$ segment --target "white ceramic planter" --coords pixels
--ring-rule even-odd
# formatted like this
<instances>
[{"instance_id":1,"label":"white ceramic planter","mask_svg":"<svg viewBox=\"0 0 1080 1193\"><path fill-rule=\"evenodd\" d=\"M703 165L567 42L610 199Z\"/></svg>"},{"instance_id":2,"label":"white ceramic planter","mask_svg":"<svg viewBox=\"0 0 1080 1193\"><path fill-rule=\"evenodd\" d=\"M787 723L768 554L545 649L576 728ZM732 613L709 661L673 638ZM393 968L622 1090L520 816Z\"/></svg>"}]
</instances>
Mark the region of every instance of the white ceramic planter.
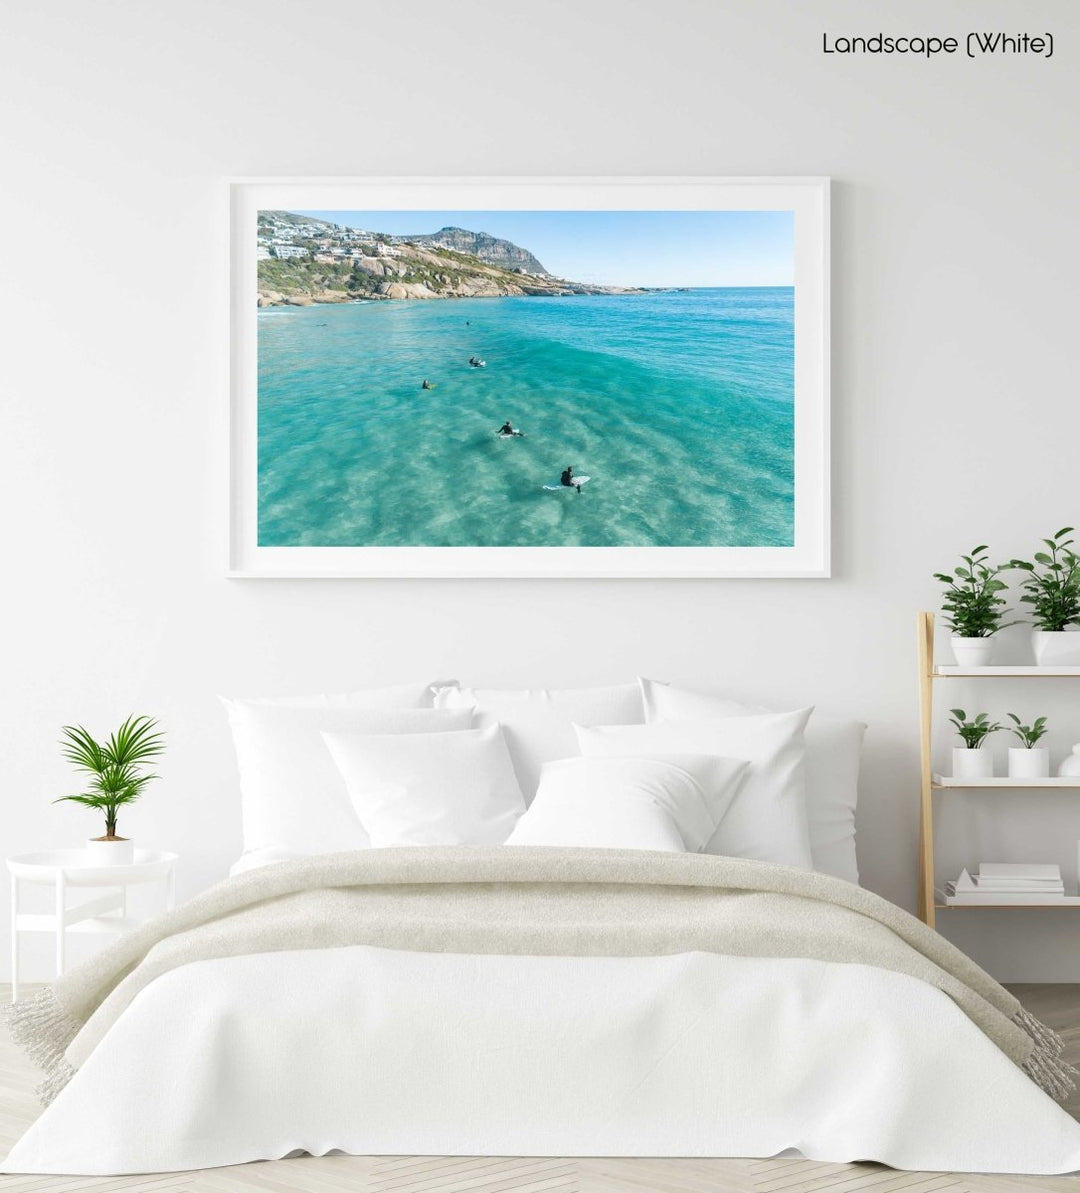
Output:
<instances>
[{"instance_id":1,"label":"white ceramic planter","mask_svg":"<svg viewBox=\"0 0 1080 1193\"><path fill-rule=\"evenodd\" d=\"M993 756L990 751L982 748L970 749L963 747L953 747L953 777L957 779L972 780L984 779L993 777Z\"/></svg>"},{"instance_id":2,"label":"white ceramic planter","mask_svg":"<svg viewBox=\"0 0 1080 1193\"><path fill-rule=\"evenodd\" d=\"M1010 778L1025 779L1036 779L1049 777L1049 749L1038 747L1028 748L1020 747L1008 749L1008 773Z\"/></svg>"},{"instance_id":3,"label":"white ceramic planter","mask_svg":"<svg viewBox=\"0 0 1080 1193\"><path fill-rule=\"evenodd\" d=\"M993 653L993 638L980 637L972 638L951 636L950 643L958 665L965 668L985 666L989 664Z\"/></svg>"},{"instance_id":4,"label":"white ceramic planter","mask_svg":"<svg viewBox=\"0 0 1080 1193\"><path fill-rule=\"evenodd\" d=\"M85 847L87 864L94 866L108 866L131 865L134 860L134 841L129 839L118 838L113 840L89 839Z\"/></svg>"},{"instance_id":5,"label":"white ceramic planter","mask_svg":"<svg viewBox=\"0 0 1080 1193\"><path fill-rule=\"evenodd\" d=\"M1040 666L1080 666L1080 632L1070 631L1046 631L1037 629L1032 631L1032 640L1036 662Z\"/></svg>"}]
</instances>

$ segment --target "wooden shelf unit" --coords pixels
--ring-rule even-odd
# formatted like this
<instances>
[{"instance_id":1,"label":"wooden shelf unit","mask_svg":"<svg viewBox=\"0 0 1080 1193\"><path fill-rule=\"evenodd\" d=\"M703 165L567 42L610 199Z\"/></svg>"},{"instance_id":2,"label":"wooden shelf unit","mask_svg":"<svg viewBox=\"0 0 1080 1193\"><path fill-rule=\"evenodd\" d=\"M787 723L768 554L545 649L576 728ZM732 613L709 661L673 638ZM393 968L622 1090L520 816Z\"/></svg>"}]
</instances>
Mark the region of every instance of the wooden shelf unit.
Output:
<instances>
[{"instance_id":1,"label":"wooden shelf unit","mask_svg":"<svg viewBox=\"0 0 1080 1193\"><path fill-rule=\"evenodd\" d=\"M1054 778L1024 780L1001 777L979 780L957 780L934 773L932 762L932 734L933 690L935 681L953 678L997 678L1080 679L1080 667L994 666L968 668L934 664L934 613L918 613L919 694L921 775L920 820L920 864L918 902L919 916L929 927L936 927L936 910L1035 909L1066 909L1080 907L1080 897L1069 903L1050 902L1039 904L997 903L950 905L938 902L935 884L934 849L934 792L940 790L1063 789L1080 789L1080 779Z\"/></svg>"}]
</instances>

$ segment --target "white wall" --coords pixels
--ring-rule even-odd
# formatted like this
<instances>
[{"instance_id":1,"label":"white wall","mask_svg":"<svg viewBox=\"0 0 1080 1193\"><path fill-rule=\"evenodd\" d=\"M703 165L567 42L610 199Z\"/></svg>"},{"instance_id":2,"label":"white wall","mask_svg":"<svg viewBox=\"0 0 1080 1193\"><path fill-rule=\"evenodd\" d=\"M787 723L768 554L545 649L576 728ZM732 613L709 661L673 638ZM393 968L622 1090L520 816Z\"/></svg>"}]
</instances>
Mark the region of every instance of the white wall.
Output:
<instances>
[{"instance_id":1,"label":"white wall","mask_svg":"<svg viewBox=\"0 0 1080 1193\"><path fill-rule=\"evenodd\" d=\"M75 720L105 732L131 710L158 714L170 736L162 781L124 822L142 841L182 852L181 894L221 876L240 846L231 744L214 694L322 690L449 674L488 684L608 682L643 672L785 701L808 701L870 721L859 832L865 883L910 907L914 896L917 788L913 614L938 598L928 574L980 539L1007 557L1080 515L1075 282L1078 275L1075 48L1080 12L1069 2L931 0L894 5L885 32L963 33L973 26L1058 34L1054 59L851 59L821 54L821 33L875 33L874 6L837 0L592 0L324 3L41 0L8 8L0 51L3 192L0 196L4 548L0 854L75 843L86 834L88 813L48 801L71 787L55 746L59 724ZM829 581L691 582L243 582L224 579L224 176L369 174L828 174L834 177L835 577ZM1080 979L1080 919L1016 911L953 914L955 937L1005 979ZM962 859L1059 856L1073 877L1080 816L1073 796L1055 795L997 830L959 826ZM1080 739L1080 693L1055 692L1061 731L1057 745ZM1044 711L1041 691L987 697L992 710ZM517 629L509 649L495 630L511 620Z\"/></svg>"}]
</instances>

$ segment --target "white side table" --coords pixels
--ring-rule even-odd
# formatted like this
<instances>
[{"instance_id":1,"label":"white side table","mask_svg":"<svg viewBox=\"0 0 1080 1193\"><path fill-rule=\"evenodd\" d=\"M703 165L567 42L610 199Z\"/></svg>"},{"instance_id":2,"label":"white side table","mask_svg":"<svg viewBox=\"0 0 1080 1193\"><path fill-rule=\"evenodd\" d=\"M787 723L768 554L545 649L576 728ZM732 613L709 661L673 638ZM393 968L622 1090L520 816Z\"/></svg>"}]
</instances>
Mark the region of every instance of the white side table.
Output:
<instances>
[{"instance_id":1,"label":"white side table","mask_svg":"<svg viewBox=\"0 0 1080 1193\"><path fill-rule=\"evenodd\" d=\"M171 909L174 903L175 853L136 849L133 864L116 866L94 866L85 864L85 853L77 848L15 855L7 859L11 886L12 1001L17 1000L19 968L19 934L27 932L55 932L57 977L64 972L66 935L68 931L79 933L120 933L141 922L128 915L127 890L131 886L156 883L163 887L165 909ZM20 912L20 883L52 886L54 890L54 911L51 915ZM108 892L74 906L68 906L67 897L70 888L99 888Z\"/></svg>"}]
</instances>

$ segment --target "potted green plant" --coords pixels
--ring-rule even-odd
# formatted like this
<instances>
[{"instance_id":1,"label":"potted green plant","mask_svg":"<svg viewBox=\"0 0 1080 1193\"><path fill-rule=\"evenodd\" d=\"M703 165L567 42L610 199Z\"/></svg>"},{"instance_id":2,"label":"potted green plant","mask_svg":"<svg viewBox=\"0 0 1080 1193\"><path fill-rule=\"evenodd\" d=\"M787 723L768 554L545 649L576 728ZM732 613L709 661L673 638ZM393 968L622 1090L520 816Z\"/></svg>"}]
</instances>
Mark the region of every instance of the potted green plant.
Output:
<instances>
[{"instance_id":1,"label":"potted green plant","mask_svg":"<svg viewBox=\"0 0 1080 1193\"><path fill-rule=\"evenodd\" d=\"M1010 777L1025 779L1046 778L1049 774L1049 749L1036 745L1047 733L1047 718L1043 716L1039 717L1030 725L1025 725L1015 713L1008 713L1008 717L1014 724L1007 730L1022 742L1021 747L1010 747L1008 754L1008 772Z\"/></svg>"},{"instance_id":2,"label":"potted green plant","mask_svg":"<svg viewBox=\"0 0 1080 1193\"><path fill-rule=\"evenodd\" d=\"M1080 637L1072 628L1080 625L1080 558L1073 550L1072 527L1065 527L1043 542L1047 550L1036 553L1032 561L1013 559L1009 566L1026 572L1020 602L1032 607L1034 627L1032 635L1036 663L1045 666L1067 666L1080 665Z\"/></svg>"},{"instance_id":3,"label":"potted green plant","mask_svg":"<svg viewBox=\"0 0 1080 1193\"><path fill-rule=\"evenodd\" d=\"M934 578L947 586L942 605L946 624L952 632L950 642L958 664L963 667L987 666L993 653L992 635L1004 627L1002 620L1006 612L1006 600L1000 595L1009 586L998 577L1005 567L989 565L986 544L972 548L970 554L961 556L961 563L952 574L935 573Z\"/></svg>"},{"instance_id":4,"label":"potted green plant","mask_svg":"<svg viewBox=\"0 0 1080 1193\"><path fill-rule=\"evenodd\" d=\"M134 842L117 835L117 820L119 809L136 801L148 783L157 776L144 770L149 761L164 752L163 735L157 731L157 721L147 716L130 716L104 743L98 742L83 726L63 726L60 744L64 758L89 777L86 791L60 797L55 802L71 801L104 812L105 834L87 841L88 858L94 865L119 865L132 863L134 856Z\"/></svg>"},{"instance_id":5,"label":"potted green plant","mask_svg":"<svg viewBox=\"0 0 1080 1193\"><path fill-rule=\"evenodd\" d=\"M1003 725L990 721L987 713L979 713L970 721L964 709L952 709L950 720L964 744L953 749L953 778L967 780L977 780L993 777L993 759L991 753L982 749L987 738L993 733L1000 731Z\"/></svg>"}]
</instances>

